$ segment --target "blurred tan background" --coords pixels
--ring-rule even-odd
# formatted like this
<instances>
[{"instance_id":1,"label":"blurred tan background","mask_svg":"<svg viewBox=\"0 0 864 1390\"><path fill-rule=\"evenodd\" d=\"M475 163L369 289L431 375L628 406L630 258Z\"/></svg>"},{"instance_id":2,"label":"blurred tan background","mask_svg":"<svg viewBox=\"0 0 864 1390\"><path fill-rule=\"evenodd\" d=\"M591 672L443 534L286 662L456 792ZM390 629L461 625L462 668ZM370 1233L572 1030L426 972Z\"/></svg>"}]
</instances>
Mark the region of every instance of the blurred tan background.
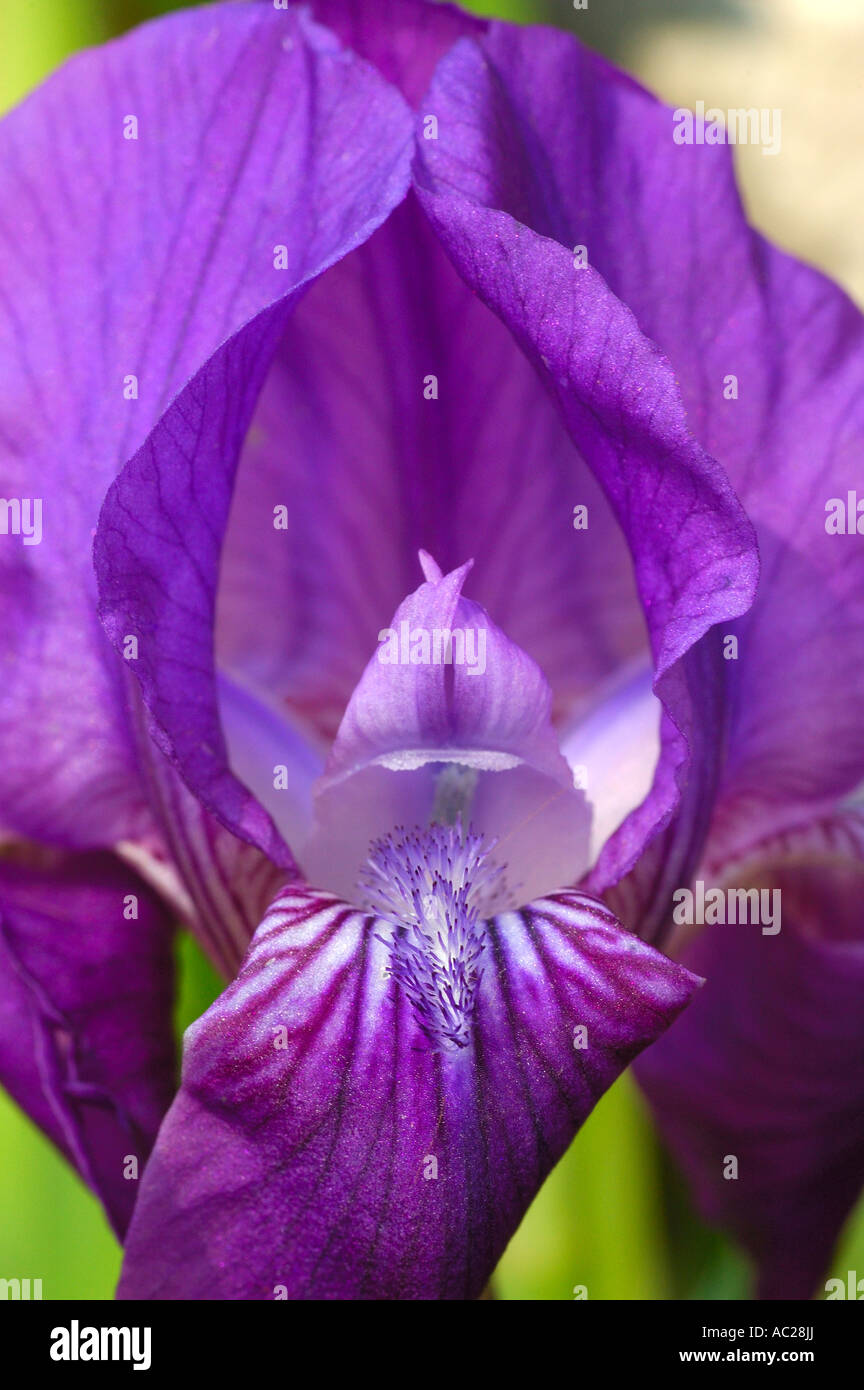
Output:
<instances>
[{"instance_id":1,"label":"blurred tan background","mask_svg":"<svg viewBox=\"0 0 864 1390\"><path fill-rule=\"evenodd\" d=\"M548 22L569 26L622 65L674 106L694 106L698 99L724 110L740 107L782 109L782 149L777 156L765 156L754 146L737 146L735 156L751 220L780 245L832 274L864 306L864 155L864 0L588 0L588 11L574 11L572 0L547 0Z\"/></svg>"}]
</instances>

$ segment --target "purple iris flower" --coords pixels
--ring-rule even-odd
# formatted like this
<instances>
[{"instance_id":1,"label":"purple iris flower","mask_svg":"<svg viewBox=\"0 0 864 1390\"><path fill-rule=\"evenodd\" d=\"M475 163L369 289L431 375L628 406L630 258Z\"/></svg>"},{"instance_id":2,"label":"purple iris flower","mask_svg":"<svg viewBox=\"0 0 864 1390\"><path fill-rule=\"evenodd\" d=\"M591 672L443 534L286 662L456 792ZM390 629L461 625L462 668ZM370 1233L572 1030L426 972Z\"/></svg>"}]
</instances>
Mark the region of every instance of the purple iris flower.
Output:
<instances>
[{"instance_id":1,"label":"purple iris flower","mask_svg":"<svg viewBox=\"0 0 864 1390\"><path fill-rule=\"evenodd\" d=\"M69 63L0 125L0 452L7 533L1 537L0 815L6 849L0 865L0 1070L6 1085L99 1194L127 1248L120 1296L139 1298L476 1298L536 1191L600 1095L639 1052L642 1081L708 1215L732 1229L759 1261L763 1295L809 1296L864 1176L864 953L860 905L864 574L857 534L830 534L825 504L855 490L864 423L862 318L836 287L755 235L742 215L727 147L675 142L671 111L564 33L484 22L425 0L318 0L301 8L251 0L172 15ZM173 1076L171 932L177 919L190 926L230 983L187 1037L179 1090ZM695 883L782 892L782 930L676 923L680 889Z\"/></svg>"}]
</instances>

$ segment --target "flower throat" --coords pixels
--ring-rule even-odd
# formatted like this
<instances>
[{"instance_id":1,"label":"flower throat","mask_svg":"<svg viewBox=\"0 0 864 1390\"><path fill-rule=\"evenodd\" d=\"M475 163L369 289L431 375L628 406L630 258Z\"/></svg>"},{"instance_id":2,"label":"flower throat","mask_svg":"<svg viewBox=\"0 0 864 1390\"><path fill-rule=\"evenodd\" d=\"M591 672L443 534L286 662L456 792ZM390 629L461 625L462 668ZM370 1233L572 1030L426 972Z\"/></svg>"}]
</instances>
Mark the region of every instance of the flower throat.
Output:
<instances>
[{"instance_id":1,"label":"flower throat","mask_svg":"<svg viewBox=\"0 0 864 1390\"><path fill-rule=\"evenodd\" d=\"M386 943L392 955L388 973L404 990L423 1033L436 1049L467 1048L482 972L480 961L485 945L484 903L488 903L503 869L489 862L493 845L460 824L435 825L406 832L402 828L373 843L360 883L366 907L392 924L395 933Z\"/></svg>"}]
</instances>

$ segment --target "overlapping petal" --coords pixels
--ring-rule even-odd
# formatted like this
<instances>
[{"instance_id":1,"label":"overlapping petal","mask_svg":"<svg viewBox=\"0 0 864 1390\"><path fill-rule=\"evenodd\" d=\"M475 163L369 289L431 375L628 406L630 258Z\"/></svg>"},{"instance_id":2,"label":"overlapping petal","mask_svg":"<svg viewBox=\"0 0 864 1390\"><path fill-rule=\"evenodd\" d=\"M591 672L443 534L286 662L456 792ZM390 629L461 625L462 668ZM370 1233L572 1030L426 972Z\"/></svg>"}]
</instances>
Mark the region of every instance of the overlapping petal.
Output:
<instances>
[{"instance_id":1,"label":"overlapping petal","mask_svg":"<svg viewBox=\"0 0 864 1390\"><path fill-rule=\"evenodd\" d=\"M761 1297L809 1298L819 1286L842 1223L859 1194L864 1176L864 1021L860 1004L864 980L864 931L860 909L864 869L861 816L847 814L762 847L762 858L730 871L726 882L780 895L780 926L708 924L681 957L688 967L705 975L706 985L671 1035L642 1058L637 1069L671 1147L688 1175L704 1215L734 1232L757 1261Z\"/></svg>"},{"instance_id":2,"label":"overlapping petal","mask_svg":"<svg viewBox=\"0 0 864 1390\"><path fill-rule=\"evenodd\" d=\"M244 213L230 247L250 277L241 313L221 326L222 337L244 321L200 369L117 480L103 507L95 551L105 625L119 651L131 633L139 644L133 667L152 715L157 741L204 804L228 828L290 869L291 857L257 800L229 773L218 712L212 649L213 611L221 544L239 447L281 331L301 289L332 262L361 242L404 193L406 177L405 107L397 94L294 12L276 32L260 21L275 75L269 85L244 81L243 91L255 90L267 131L266 154L258 164L247 149L240 163ZM229 279L238 304L243 282Z\"/></svg>"},{"instance_id":3,"label":"overlapping petal","mask_svg":"<svg viewBox=\"0 0 864 1390\"><path fill-rule=\"evenodd\" d=\"M0 862L0 1078L13 1097L55 1143L102 1200L117 1234L123 1236L137 1195L140 1178L158 1128L175 1090L175 1063L172 1020L173 962L170 928L161 908L137 875L105 854L55 858L35 866Z\"/></svg>"},{"instance_id":4,"label":"overlapping petal","mask_svg":"<svg viewBox=\"0 0 864 1390\"><path fill-rule=\"evenodd\" d=\"M119 1295L126 1298L221 1299L325 1298L464 1299L477 1297L536 1190L600 1095L630 1059L665 1029L690 997L697 980L622 929L603 905L569 892L489 922L484 967L470 1045L457 1051L432 1051L403 992L388 977L390 928L331 897L289 888L267 913L238 979L187 1035L182 1088L161 1132L131 1228Z\"/></svg>"},{"instance_id":5,"label":"overlapping petal","mask_svg":"<svg viewBox=\"0 0 864 1390\"><path fill-rule=\"evenodd\" d=\"M657 674L657 691L672 718L664 723L664 748L653 792L636 821L628 821L606 850L591 884L605 889L633 865L650 836L669 822L685 773L695 806L710 804L718 776L723 711L718 710L719 654L697 652L711 626L747 611L757 578L753 534L722 470L691 436L672 369L594 267L571 252L581 241L570 203L586 198L586 188L549 160L564 151L559 140L544 144L562 56L582 52L568 36L495 24L481 41L462 40L439 65L427 99L446 134L436 142L420 143L416 174L422 204L462 276L499 314L548 381L574 439L603 486L627 538L649 630ZM662 855L675 877L699 850L691 818L681 817L674 851ZM638 912L647 933L663 896L656 882ZM581 106L579 88L567 90L568 120L578 125ZM618 215L627 218L627 199L619 193Z\"/></svg>"},{"instance_id":6,"label":"overlapping petal","mask_svg":"<svg viewBox=\"0 0 864 1390\"><path fill-rule=\"evenodd\" d=\"M412 105L416 105L425 93L438 61L459 38L484 33L486 22L443 0L379 0L372 6L364 0L312 0L310 7L316 18L337 34L346 46L373 64L387 80L398 88Z\"/></svg>"},{"instance_id":7,"label":"overlapping petal","mask_svg":"<svg viewBox=\"0 0 864 1390\"><path fill-rule=\"evenodd\" d=\"M552 686L556 719L587 705L595 687L628 661L650 657L627 546L610 507L527 358L502 323L459 278L411 194L369 241L317 280L287 326L275 362L264 384L240 462L224 552L216 635L219 664L234 677L326 738L332 738L383 625L416 582L418 548L427 549L448 572L474 556L470 593L541 667ZM576 506L587 508L589 531L573 530Z\"/></svg>"},{"instance_id":8,"label":"overlapping petal","mask_svg":"<svg viewBox=\"0 0 864 1390\"><path fill-rule=\"evenodd\" d=\"M131 692L130 709L139 751L142 778L159 832L117 844L115 852L135 869L195 934L216 968L228 979L234 976L256 927L278 888L294 874L294 863L276 836L272 855L265 852L250 839L239 836L191 792L171 760L160 751L158 733L138 691ZM269 825L265 812L250 793L242 793L256 824Z\"/></svg>"},{"instance_id":9,"label":"overlapping petal","mask_svg":"<svg viewBox=\"0 0 864 1390\"><path fill-rule=\"evenodd\" d=\"M90 547L104 491L186 383L230 335L366 237L404 192L408 116L399 95L299 10L230 3L170 16L72 61L2 123L0 169L0 363L5 384L0 419L3 496L43 501L43 533L40 545L4 544L2 599L2 781L4 823L18 833L78 846L138 837L149 815L139 783L117 667L95 619ZM40 731L24 758L18 745L21 724ZM170 519L178 538L190 516ZM81 795L88 797L89 816L78 815Z\"/></svg>"},{"instance_id":10,"label":"overlapping petal","mask_svg":"<svg viewBox=\"0 0 864 1390\"><path fill-rule=\"evenodd\" d=\"M864 642L864 573L853 536L826 534L826 503L855 493L864 432L864 319L835 284L772 247L747 225L737 189L730 146L676 142L672 111L567 35L494 24L478 46L465 44L443 64L430 103L460 124L434 146L424 146L433 176L476 202L496 207L564 246L584 245L592 265L671 362L694 435L724 469L756 528L762 567L759 597L746 616L722 629L739 637L738 657L721 663L729 728L719 818L731 852L745 850L748 842L853 789L864 776L864 736L858 715L862 675L859 653ZM460 235L471 246L480 233L472 226ZM560 314L567 299L550 299Z\"/></svg>"}]
</instances>

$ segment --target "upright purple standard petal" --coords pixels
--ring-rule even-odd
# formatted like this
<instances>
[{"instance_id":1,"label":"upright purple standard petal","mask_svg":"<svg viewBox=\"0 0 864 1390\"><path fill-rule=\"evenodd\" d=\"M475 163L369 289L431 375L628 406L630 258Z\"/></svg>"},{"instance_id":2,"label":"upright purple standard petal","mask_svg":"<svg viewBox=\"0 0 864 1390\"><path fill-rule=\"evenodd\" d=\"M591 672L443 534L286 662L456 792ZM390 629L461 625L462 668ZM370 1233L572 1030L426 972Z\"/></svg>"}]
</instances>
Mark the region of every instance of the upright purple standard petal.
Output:
<instances>
[{"instance_id":1,"label":"upright purple standard petal","mask_svg":"<svg viewBox=\"0 0 864 1390\"><path fill-rule=\"evenodd\" d=\"M187 1034L182 1088L163 1128L147 1172L128 1241L119 1297L170 1299L471 1299L477 1297L535 1192L603 1091L635 1055L669 1025L693 992L695 978L620 928L601 904L569 892L482 924L471 918L459 946L468 975L426 935L406 940L389 920L361 915L333 897L293 888L277 899L261 926L238 979ZM433 1006L444 980L467 1026L454 1029ZM396 884L406 850L394 843L383 868Z\"/></svg>"},{"instance_id":2,"label":"upright purple standard petal","mask_svg":"<svg viewBox=\"0 0 864 1390\"><path fill-rule=\"evenodd\" d=\"M674 839L655 850L656 864L632 910L647 933L657 928L672 886L696 863L719 776L723 726L721 654L717 640L706 636L713 625L744 613L753 599L757 570L754 535L723 471L691 435L672 368L594 267L590 243L583 258L575 208L586 194L546 155L547 91L563 61L581 50L573 39L551 32L492 25L486 38L461 41L440 63L425 103L439 118L439 139L417 141L416 182L421 203L462 276L501 317L546 380L577 445L599 480L628 539L654 656L657 693L666 706L661 759L651 796L608 844L590 884L603 891L634 866L649 839L669 823L686 781L686 813L677 817ZM578 86L567 92L571 120L578 121L584 94ZM618 189L617 216L629 217L625 182Z\"/></svg>"},{"instance_id":3,"label":"upright purple standard petal","mask_svg":"<svg viewBox=\"0 0 864 1390\"><path fill-rule=\"evenodd\" d=\"M281 251L274 262L273 231L244 223L233 250L254 268L255 303L250 303L243 327L230 335L184 388L112 487L103 506L94 550L104 625L120 653L130 632L139 639L133 668L152 717L154 738L189 786L223 825L291 871L292 857L257 800L230 773L219 715L212 635L221 541L227 518L237 457L261 386L296 297L317 275L364 239L404 194L406 181L406 111L400 97L371 72L337 48L334 40L294 15L296 33L278 38L279 62L288 63L294 98L286 103L284 90L270 157L284 161L287 204L279 208Z\"/></svg>"},{"instance_id":4,"label":"upright purple standard petal","mask_svg":"<svg viewBox=\"0 0 864 1390\"><path fill-rule=\"evenodd\" d=\"M598 686L631 660L650 666L650 653L626 541L606 499L529 360L508 331L454 270L412 193L365 244L321 277L297 306L265 383L242 451L223 552L217 615L217 661L232 677L330 740L384 623L417 581L417 550L424 548L449 572L473 556L470 594L540 666L552 687L556 720L590 703ZM587 507L589 530L574 531L574 506Z\"/></svg>"},{"instance_id":5,"label":"upright purple standard petal","mask_svg":"<svg viewBox=\"0 0 864 1390\"><path fill-rule=\"evenodd\" d=\"M138 877L105 854L54 859L42 869L0 862L0 1079L13 1097L55 1143L102 1200L117 1235L123 1236L137 1195L140 1179L162 1117L174 1094L175 1066L172 1019L173 965L170 928L160 908Z\"/></svg>"},{"instance_id":6,"label":"upright purple standard petal","mask_svg":"<svg viewBox=\"0 0 864 1390\"><path fill-rule=\"evenodd\" d=\"M445 0L375 0L374 5L365 0L311 0L311 9L316 18L337 34L346 46L373 64L389 82L396 86L413 106L423 97L438 61L460 37L483 34L486 23Z\"/></svg>"},{"instance_id":7,"label":"upright purple standard petal","mask_svg":"<svg viewBox=\"0 0 864 1390\"><path fill-rule=\"evenodd\" d=\"M864 778L864 730L859 714L864 668L858 656L864 642L864 569L856 560L860 459L864 442L864 318L836 285L771 246L746 224L729 145L678 143L672 110L565 34L493 25L477 49L465 44L442 65L426 105L458 123L449 139L443 124L439 142L420 142L430 172L474 199L504 209L521 222L566 246L585 245L589 261L672 365L694 435L724 468L757 531L763 574L757 600L745 617L723 628L738 639L738 657L721 663L730 728L718 819L731 852L850 791ZM844 534L829 534L830 500L842 501ZM503 155L498 138L482 139L495 122L517 153Z\"/></svg>"},{"instance_id":8,"label":"upright purple standard petal","mask_svg":"<svg viewBox=\"0 0 864 1390\"><path fill-rule=\"evenodd\" d=\"M91 539L106 488L190 379L240 329L364 239L404 194L411 121L401 97L298 8L286 12L265 4L225 3L169 16L70 62L0 124L0 377L0 494L42 503L42 535L38 545L6 539L0 557L0 790L4 823L17 833L73 846L101 846L139 836L151 818L137 773L119 668L95 619ZM176 545L190 549L198 501L165 522ZM141 524L134 496L113 529ZM21 726L38 732L22 757ZM125 626L120 634L147 642L147 632ZM175 418L175 449L189 448Z\"/></svg>"}]
</instances>

